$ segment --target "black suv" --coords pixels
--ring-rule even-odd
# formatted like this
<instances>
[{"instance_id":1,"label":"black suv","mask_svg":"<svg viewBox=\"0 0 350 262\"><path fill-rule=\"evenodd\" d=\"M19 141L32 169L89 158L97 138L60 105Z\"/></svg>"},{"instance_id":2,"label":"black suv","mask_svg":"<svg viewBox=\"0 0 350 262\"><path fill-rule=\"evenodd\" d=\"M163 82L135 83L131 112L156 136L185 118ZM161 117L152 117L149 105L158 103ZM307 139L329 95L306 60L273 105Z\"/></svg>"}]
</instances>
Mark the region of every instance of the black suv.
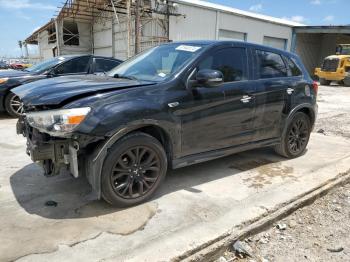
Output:
<instances>
[{"instance_id":1,"label":"black suv","mask_svg":"<svg viewBox=\"0 0 350 262\"><path fill-rule=\"evenodd\" d=\"M27 137L27 151L33 160L41 163L47 176L56 175L66 169L75 177L85 175L98 196L116 206L130 206L148 199L160 185L166 174L168 168L178 168L255 148L273 146L280 155L289 158L297 157L304 153L315 120L317 109L316 101L317 87L296 55L269 47L241 42L215 41L194 41L166 44L148 50L119 65L106 76L92 76L64 77L32 83L12 90L24 101L26 116L19 118L16 131Z\"/></svg>"},{"instance_id":2,"label":"black suv","mask_svg":"<svg viewBox=\"0 0 350 262\"><path fill-rule=\"evenodd\" d=\"M123 61L117 59L106 57L87 55L70 55L68 56L61 56L50 59L29 68L22 70L12 70L0 71L0 111L5 111L13 117L17 117L23 113L23 106L20 100L11 90L16 87L24 84L42 79L66 75L102 73L111 70Z\"/></svg>"}]
</instances>

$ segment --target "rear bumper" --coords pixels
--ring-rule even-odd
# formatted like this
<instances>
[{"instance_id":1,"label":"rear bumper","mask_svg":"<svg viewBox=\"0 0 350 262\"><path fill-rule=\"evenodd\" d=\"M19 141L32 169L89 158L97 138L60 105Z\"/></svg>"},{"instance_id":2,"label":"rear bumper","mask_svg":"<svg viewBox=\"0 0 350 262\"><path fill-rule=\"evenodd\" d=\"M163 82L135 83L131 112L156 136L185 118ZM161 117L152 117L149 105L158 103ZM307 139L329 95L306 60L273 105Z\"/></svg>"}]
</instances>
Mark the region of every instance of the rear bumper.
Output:
<instances>
[{"instance_id":1,"label":"rear bumper","mask_svg":"<svg viewBox=\"0 0 350 262\"><path fill-rule=\"evenodd\" d=\"M338 68L336 72L334 72L322 71L321 68L316 68L315 71L315 75L319 77L319 78L323 78L327 80L337 81L341 81L342 80L346 77L350 77L349 73L345 72L346 71L342 68Z\"/></svg>"}]
</instances>

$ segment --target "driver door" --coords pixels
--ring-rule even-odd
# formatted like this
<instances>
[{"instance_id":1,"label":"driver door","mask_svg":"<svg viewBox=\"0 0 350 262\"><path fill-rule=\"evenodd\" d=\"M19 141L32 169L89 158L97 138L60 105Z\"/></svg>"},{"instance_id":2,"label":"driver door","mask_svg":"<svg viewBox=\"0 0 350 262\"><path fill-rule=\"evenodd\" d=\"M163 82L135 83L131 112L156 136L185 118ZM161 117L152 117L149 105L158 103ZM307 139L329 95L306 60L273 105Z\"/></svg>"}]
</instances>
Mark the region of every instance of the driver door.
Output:
<instances>
[{"instance_id":1,"label":"driver door","mask_svg":"<svg viewBox=\"0 0 350 262\"><path fill-rule=\"evenodd\" d=\"M253 96L255 89L248 80L248 49L241 47L228 47L218 49L207 55L197 66L197 72L202 69L220 70L224 75L223 83L213 87L208 87L199 85L192 88L192 95L188 102L184 104L182 119L182 150L184 155L188 155L220 149L243 144L250 142L252 137L254 111L255 109ZM244 99L249 96L251 99Z\"/></svg>"}]
</instances>

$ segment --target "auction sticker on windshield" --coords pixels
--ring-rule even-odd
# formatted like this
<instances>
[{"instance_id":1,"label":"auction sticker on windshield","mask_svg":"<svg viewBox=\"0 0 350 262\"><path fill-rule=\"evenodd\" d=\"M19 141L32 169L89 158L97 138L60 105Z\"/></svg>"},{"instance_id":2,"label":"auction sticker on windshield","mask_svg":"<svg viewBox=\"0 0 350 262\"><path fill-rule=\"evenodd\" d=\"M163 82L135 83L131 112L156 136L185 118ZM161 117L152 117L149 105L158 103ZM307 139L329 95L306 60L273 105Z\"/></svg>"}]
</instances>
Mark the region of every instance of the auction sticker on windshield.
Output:
<instances>
[{"instance_id":1,"label":"auction sticker on windshield","mask_svg":"<svg viewBox=\"0 0 350 262\"><path fill-rule=\"evenodd\" d=\"M191 52L195 52L200 49L202 48L197 46L183 45L181 45L177 47L176 50Z\"/></svg>"}]
</instances>

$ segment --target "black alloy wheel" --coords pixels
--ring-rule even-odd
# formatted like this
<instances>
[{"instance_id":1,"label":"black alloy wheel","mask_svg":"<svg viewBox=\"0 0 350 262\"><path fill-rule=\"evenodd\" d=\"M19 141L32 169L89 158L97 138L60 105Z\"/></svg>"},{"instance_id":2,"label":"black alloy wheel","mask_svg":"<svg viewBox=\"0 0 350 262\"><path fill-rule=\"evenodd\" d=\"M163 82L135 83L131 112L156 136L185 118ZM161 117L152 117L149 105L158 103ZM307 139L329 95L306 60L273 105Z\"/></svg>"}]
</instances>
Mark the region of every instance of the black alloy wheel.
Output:
<instances>
[{"instance_id":1,"label":"black alloy wheel","mask_svg":"<svg viewBox=\"0 0 350 262\"><path fill-rule=\"evenodd\" d=\"M311 124L310 119L305 113L301 112L297 112L293 117L288 126L284 134L283 134L281 143L275 147L275 151L282 156L289 158L293 158L297 157L301 155L305 152L310 136L311 128Z\"/></svg>"},{"instance_id":2,"label":"black alloy wheel","mask_svg":"<svg viewBox=\"0 0 350 262\"><path fill-rule=\"evenodd\" d=\"M309 127L307 122L305 118L299 118L294 121L292 126L288 135L288 146L290 151L293 155L297 155L298 154L305 149L306 145L308 141L309 133Z\"/></svg>"},{"instance_id":3,"label":"black alloy wheel","mask_svg":"<svg viewBox=\"0 0 350 262\"><path fill-rule=\"evenodd\" d=\"M157 139L147 134L140 132L136 132L125 136L114 144L110 149L103 165L101 189L103 198L111 204L120 207L125 207L135 205L143 202L151 196L159 186L166 175L167 167L167 157L163 147Z\"/></svg>"},{"instance_id":4,"label":"black alloy wheel","mask_svg":"<svg viewBox=\"0 0 350 262\"><path fill-rule=\"evenodd\" d=\"M145 146L137 146L127 150L120 155L110 177L112 186L116 194L123 198L130 199L141 197L148 193L160 176L160 160L156 153L152 148Z\"/></svg>"}]
</instances>

